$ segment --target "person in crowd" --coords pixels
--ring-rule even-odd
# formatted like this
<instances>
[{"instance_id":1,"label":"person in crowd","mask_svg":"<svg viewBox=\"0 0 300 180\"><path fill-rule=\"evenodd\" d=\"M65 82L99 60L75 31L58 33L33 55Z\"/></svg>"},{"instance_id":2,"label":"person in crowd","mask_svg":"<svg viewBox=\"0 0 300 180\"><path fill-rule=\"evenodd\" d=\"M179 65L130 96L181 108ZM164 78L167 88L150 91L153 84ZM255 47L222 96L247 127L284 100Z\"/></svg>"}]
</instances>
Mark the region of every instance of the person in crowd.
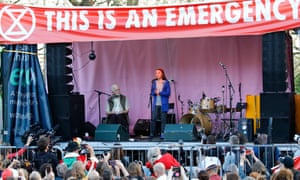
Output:
<instances>
[{"instance_id":1,"label":"person in crowd","mask_svg":"<svg viewBox=\"0 0 300 180\"><path fill-rule=\"evenodd\" d=\"M32 171L29 176L29 180L42 180L42 178L39 172L40 171Z\"/></svg>"},{"instance_id":2,"label":"person in crowd","mask_svg":"<svg viewBox=\"0 0 300 180\"><path fill-rule=\"evenodd\" d=\"M85 169L85 167L82 161L75 161L73 164L72 168L73 172L74 170L75 176L77 179L86 180L88 179L87 173Z\"/></svg>"},{"instance_id":3,"label":"person in crowd","mask_svg":"<svg viewBox=\"0 0 300 180\"><path fill-rule=\"evenodd\" d=\"M172 167L172 170L169 170L167 173L167 179L170 180L168 179L173 180L187 180L188 178L186 174L185 169L181 166L179 167Z\"/></svg>"},{"instance_id":4,"label":"person in crowd","mask_svg":"<svg viewBox=\"0 0 300 180\"><path fill-rule=\"evenodd\" d=\"M259 177L265 177L265 179L269 179L270 178L270 174L263 163L260 161L255 161L252 166L251 169L251 173L248 175L255 178L256 180Z\"/></svg>"},{"instance_id":5,"label":"person in crowd","mask_svg":"<svg viewBox=\"0 0 300 180\"><path fill-rule=\"evenodd\" d=\"M159 162L157 163L156 163L153 167L154 174L156 178L156 180L167 180L167 178L165 166L163 163Z\"/></svg>"},{"instance_id":6,"label":"person in crowd","mask_svg":"<svg viewBox=\"0 0 300 180\"><path fill-rule=\"evenodd\" d=\"M129 158L126 156L125 155L124 151L121 145L122 144L117 144L119 143L113 145L115 146L111 149L110 154L111 155L110 160L119 160L123 163L125 167L127 167L129 163L129 159L128 161Z\"/></svg>"},{"instance_id":7,"label":"person in crowd","mask_svg":"<svg viewBox=\"0 0 300 180\"><path fill-rule=\"evenodd\" d=\"M45 163L43 164L42 164L39 171L41 175L42 179L53 180L55 179L55 175L53 171L52 166L50 163Z\"/></svg>"},{"instance_id":8,"label":"person in crowd","mask_svg":"<svg viewBox=\"0 0 300 180\"><path fill-rule=\"evenodd\" d=\"M204 150L204 154L207 156L213 156L218 157L222 164L224 161L224 150L221 148L223 147L213 146L212 145L216 145L216 139L215 135L208 135L207 138L207 143L205 143L210 145L207 149Z\"/></svg>"},{"instance_id":9,"label":"person in crowd","mask_svg":"<svg viewBox=\"0 0 300 180\"><path fill-rule=\"evenodd\" d=\"M272 180L293 180L294 176L293 178L293 174L291 170L284 168L280 168L280 170L272 174L271 179Z\"/></svg>"},{"instance_id":10,"label":"person in crowd","mask_svg":"<svg viewBox=\"0 0 300 180\"><path fill-rule=\"evenodd\" d=\"M103 175L102 176L103 180L113 180L113 173L111 168L105 168L103 171Z\"/></svg>"},{"instance_id":11,"label":"person in crowd","mask_svg":"<svg viewBox=\"0 0 300 180\"><path fill-rule=\"evenodd\" d=\"M167 118L167 113L169 109L169 99L171 92L170 84L166 77L164 70L160 68L157 68L155 72L155 78L152 82L151 91L151 95L153 98L152 109L152 113L150 129L150 137L153 137L156 131L156 123L159 119L161 122L161 130L160 135L161 133L161 138L164 138L164 135L163 135Z\"/></svg>"},{"instance_id":12,"label":"person in crowd","mask_svg":"<svg viewBox=\"0 0 300 180\"><path fill-rule=\"evenodd\" d=\"M73 164L78 160L83 162L86 166L85 166L87 170L90 170L90 168L94 168L98 162L98 160L95 156L95 154L93 148L88 144L83 144L82 146L80 138L74 138L73 141L69 142L65 150L66 150L66 153L64 157L63 156L63 161L69 169L72 168ZM84 151L88 152L88 154L80 154L80 152L82 149L83 147Z\"/></svg>"},{"instance_id":13,"label":"person in crowd","mask_svg":"<svg viewBox=\"0 0 300 180\"><path fill-rule=\"evenodd\" d=\"M287 155L288 156L280 157L279 161L280 161L279 167L280 166L279 168L282 169L280 168L285 168L291 170L291 171L293 174L295 180L296 178L300 173L300 171L299 171L295 169L294 168L294 159L291 157Z\"/></svg>"},{"instance_id":14,"label":"person in crowd","mask_svg":"<svg viewBox=\"0 0 300 180\"><path fill-rule=\"evenodd\" d=\"M128 117L129 107L128 99L125 95L121 94L121 92L120 87L116 84L114 84L111 86L112 96L108 98L106 108L107 119L107 123L112 124L121 124L128 132L129 128L129 115Z\"/></svg>"},{"instance_id":15,"label":"person in crowd","mask_svg":"<svg viewBox=\"0 0 300 180\"><path fill-rule=\"evenodd\" d=\"M169 153L166 153L162 154L160 148L158 147L152 147L154 148L150 148L147 153L148 162L146 162L146 167L151 170L153 170L153 166L157 163L163 163L166 170L170 170L173 167L180 167L180 163ZM152 173L153 175L153 172Z\"/></svg>"},{"instance_id":16,"label":"person in crowd","mask_svg":"<svg viewBox=\"0 0 300 180\"><path fill-rule=\"evenodd\" d=\"M129 166L128 164L127 170L129 174L128 179L131 180L143 180L144 178L143 179L144 175L143 173L142 164L139 162L131 162L130 164L129 162Z\"/></svg>"},{"instance_id":17,"label":"person in crowd","mask_svg":"<svg viewBox=\"0 0 300 180\"><path fill-rule=\"evenodd\" d=\"M206 170L200 170L197 174L197 176L198 180L209 180L209 176Z\"/></svg>"},{"instance_id":18,"label":"person in crowd","mask_svg":"<svg viewBox=\"0 0 300 180\"><path fill-rule=\"evenodd\" d=\"M271 168L275 165L279 164L280 151L279 151L278 147L269 145L271 146L266 147L256 146L253 147L253 150L256 156L257 157L262 161L268 170L270 172L271 172ZM264 133L260 133L256 135L258 136L257 137L255 141L255 144L262 145L268 145L268 135Z\"/></svg>"},{"instance_id":19,"label":"person in crowd","mask_svg":"<svg viewBox=\"0 0 300 180\"><path fill-rule=\"evenodd\" d=\"M241 147L239 145L239 137L235 135L233 135L229 137L229 142L230 146L229 147L225 147L226 154L224 158L223 169L225 172L228 171L228 166L232 163L233 163L237 166L239 165L240 161L240 155Z\"/></svg>"},{"instance_id":20,"label":"person in crowd","mask_svg":"<svg viewBox=\"0 0 300 180\"><path fill-rule=\"evenodd\" d=\"M222 179L220 175L218 173L218 167L217 165L212 163L213 164L207 164L206 170L209 176L209 180L220 180Z\"/></svg>"},{"instance_id":21,"label":"person in crowd","mask_svg":"<svg viewBox=\"0 0 300 180\"><path fill-rule=\"evenodd\" d=\"M240 180L240 179L239 175L235 172L229 172L225 174L223 178L223 180Z\"/></svg>"},{"instance_id":22,"label":"person in crowd","mask_svg":"<svg viewBox=\"0 0 300 180\"><path fill-rule=\"evenodd\" d=\"M46 163L50 163L52 165L52 169L55 169L58 164L59 161L58 160L57 155L50 151L49 147L50 143L50 138L45 136L41 136L37 142L37 147L38 151L35 154L33 158L34 169L39 170L42 164Z\"/></svg>"},{"instance_id":23,"label":"person in crowd","mask_svg":"<svg viewBox=\"0 0 300 180\"><path fill-rule=\"evenodd\" d=\"M68 169L66 165L67 164L61 163L57 165L56 169L57 175L56 176L56 180L62 180L65 175L65 174Z\"/></svg>"}]
</instances>

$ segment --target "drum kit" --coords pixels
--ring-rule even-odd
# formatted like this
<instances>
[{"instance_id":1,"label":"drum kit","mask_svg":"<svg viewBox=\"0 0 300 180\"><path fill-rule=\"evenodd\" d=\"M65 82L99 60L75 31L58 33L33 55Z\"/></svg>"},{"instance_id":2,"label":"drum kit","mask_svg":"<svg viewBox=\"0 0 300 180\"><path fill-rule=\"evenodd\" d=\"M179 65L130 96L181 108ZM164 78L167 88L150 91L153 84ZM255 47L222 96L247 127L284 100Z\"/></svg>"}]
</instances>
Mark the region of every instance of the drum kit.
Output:
<instances>
[{"instance_id":1,"label":"drum kit","mask_svg":"<svg viewBox=\"0 0 300 180\"><path fill-rule=\"evenodd\" d=\"M190 100L188 100L188 113L183 115L182 116L179 122L179 123L184 124L194 124L198 133L199 133L199 136L204 135L208 135L212 133L212 120L209 114L212 113L216 114L216 120L218 120L220 114L231 111L224 105L217 105L221 98L219 97L210 98L205 96L206 97L202 97L199 103L194 103ZM217 126L214 126L214 128L217 128ZM214 130L217 131L216 129Z\"/></svg>"}]
</instances>

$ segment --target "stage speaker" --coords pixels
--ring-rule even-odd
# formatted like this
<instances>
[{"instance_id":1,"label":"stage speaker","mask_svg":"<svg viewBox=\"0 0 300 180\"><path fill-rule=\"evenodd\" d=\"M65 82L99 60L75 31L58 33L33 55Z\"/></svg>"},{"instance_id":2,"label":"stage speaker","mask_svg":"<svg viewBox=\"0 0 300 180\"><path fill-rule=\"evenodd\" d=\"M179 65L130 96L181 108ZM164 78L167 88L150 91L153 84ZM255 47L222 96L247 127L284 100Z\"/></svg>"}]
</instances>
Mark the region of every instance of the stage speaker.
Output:
<instances>
[{"instance_id":1,"label":"stage speaker","mask_svg":"<svg viewBox=\"0 0 300 180\"><path fill-rule=\"evenodd\" d=\"M145 136L149 136L150 134L150 127L151 119L138 119L136 123L135 122L134 130L134 134L137 136L141 135Z\"/></svg>"},{"instance_id":2,"label":"stage speaker","mask_svg":"<svg viewBox=\"0 0 300 180\"><path fill-rule=\"evenodd\" d=\"M241 133L247 138L248 142L253 142L253 136L254 138L253 133L254 132L253 125L253 119L240 118L238 121L238 131Z\"/></svg>"},{"instance_id":3,"label":"stage speaker","mask_svg":"<svg viewBox=\"0 0 300 180\"><path fill-rule=\"evenodd\" d=\"M49 102L51 110L51 113L54 125L59 125L59 129L56 133L56 135L62 136L62 139L66 141L70 140L74 137L82 137L84 134L85 113L84 102L84 96L82 95L49 95Z\"/></svg>"},{"instance_id":4,"label":"stage speaker","mask_svg":"<svg viewBox=\"0 0 300 180\"><path fill-rule=\"evenodd\" d=\"M256 131L259 133L263 133L268 134L268 139L269 143L286 143L291 141L292 139L293 134L290 125L289 119L285 118L271 118L272 120L271 124L270 122L270 118L262 118L260 121L260 128Z\"/></svg>"},{"instance_id":5,"label":"stage speaker","mask_svg":"<svg viewBox=\"0 0 300 180\"><path fill-rule=\"evenodd\" d=\"M292 117L294 113L294 94L292 93L261 93L260 96L261 96L260 100L261 104L260 106L261 108L260 113L261 111L261 117L264 118L275 117L288 118L292 118Z\"/></svg>"},{"instance_id":6,"label":"stage speaker","mask_svg":"<svg viewBox=\"0 0 300 180\"><path fill-rule=\"evenodd\" d=\"M286 40L286 36L287 36L285 32L273 32L275 33L271 33L263 35L263 57L262 61L263 75L263 91L266 92L282 92L286 91L287 87L286 78L287 78L286 67L286 57L287 57L286 53L287 49Z\"/></svg>"},{"instance_id":7,"label":"stage speaker","mask_svg":"<svg viewBox=\"0 0 300 180\"><path fill-rule=\"evenodd\" d=\"M118 124L100 124L96 129L95 134L95 138L93 138L97 141L128 141L129 137L129 135L127 131L122 125Z\"/></svg>"},{"instance_id":8,"label":"stage speaker","mask_svg":"<svg viewBox=\"0 0 300 180\"><path fill-rule=\"evenodd\" d=\"M178 140L187 141L193 141L198 139L197 136L197 131L195 126L193 125L195 124L166 124L164 134L164 140L167 141L180 141Z\"/></svg>"}]
</instances>

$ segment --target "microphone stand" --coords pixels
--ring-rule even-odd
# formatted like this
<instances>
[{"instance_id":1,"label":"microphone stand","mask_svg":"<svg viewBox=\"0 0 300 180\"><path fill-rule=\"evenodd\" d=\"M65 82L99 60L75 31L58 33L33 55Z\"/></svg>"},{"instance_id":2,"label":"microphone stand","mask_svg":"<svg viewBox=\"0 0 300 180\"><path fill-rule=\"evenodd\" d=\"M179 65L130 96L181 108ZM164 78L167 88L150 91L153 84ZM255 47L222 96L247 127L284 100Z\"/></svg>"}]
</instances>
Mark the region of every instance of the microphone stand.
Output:
<instances>
[{"instance_id":1,"label":"microphone stand","mask_svg":"<svg viewBox=\"0 0 300 180\"><path fill-rule=\"evenodd\" d=\"M98 95L98 103L99 117L99 124L100 124L102 119L101 114L101 102L100 104L101 98L100 99L101 94L103 94L107 96L111 96L112 95L101 91L95 90L94 90Z\"/></svg>"},{"instance_id":2,"label":"microphone stand","mask_svg":"<svg viewBox=\"0 0 300 180\"><path fill-rule=\"evenodd\" d=\"M235 92L234 87L233 88L232 83L227 72L227 70L225 66L226 65L221 64L223 65L221 65L225 73L226 79L229 83L228 87L229 89L229 100L230 116L229 121L230 125L229 134L231 136L233 132L232 133L233 129L233 117L232 106L233 96Z\"/></svg>"}]
</instances>

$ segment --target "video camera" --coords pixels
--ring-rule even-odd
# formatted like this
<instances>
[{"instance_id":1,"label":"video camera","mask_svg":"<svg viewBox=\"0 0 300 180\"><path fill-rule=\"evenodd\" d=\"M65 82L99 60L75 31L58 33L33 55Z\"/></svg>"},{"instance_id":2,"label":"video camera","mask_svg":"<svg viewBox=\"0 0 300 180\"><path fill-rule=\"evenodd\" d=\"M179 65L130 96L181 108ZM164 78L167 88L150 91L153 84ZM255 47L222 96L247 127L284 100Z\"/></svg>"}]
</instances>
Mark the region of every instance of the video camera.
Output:
<instances>
[{"instance_id":1,"label":"video camera","mask_svg":"<svg viewBox=\"0 0 300 180\"><path fill-rule=\"evenodd\" d=\"M41 135L44 135L48 137L50 136L51 140L50 144L54 144L61 140L61 138L59 137L54 136L54 135L59 127L59 125L54 126L52 129L48 130L41 128L40 124L39 123L35 123L30 126L29 130L24 133L22 137L22 140L25 144L26 142L28 137L31 136L33 138L33 142L31 143L35 144L38 140Z\"/></svg>"}]
</instances>

